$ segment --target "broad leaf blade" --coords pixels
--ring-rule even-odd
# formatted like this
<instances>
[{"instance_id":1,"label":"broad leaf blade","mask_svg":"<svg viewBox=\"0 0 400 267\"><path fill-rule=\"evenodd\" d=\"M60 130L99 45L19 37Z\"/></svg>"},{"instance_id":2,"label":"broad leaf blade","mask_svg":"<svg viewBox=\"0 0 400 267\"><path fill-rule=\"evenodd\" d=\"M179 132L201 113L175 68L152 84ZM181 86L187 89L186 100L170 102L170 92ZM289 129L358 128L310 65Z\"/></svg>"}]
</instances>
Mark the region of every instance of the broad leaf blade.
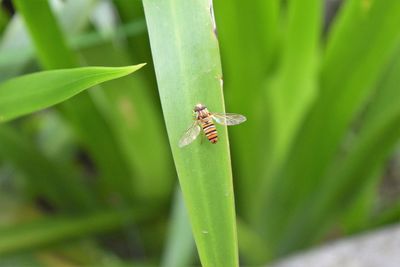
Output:
<instances>
[{"instance_id":1,"label":"broad leaf blade","mask_svg":"<svg viewBox=\"0 0 400 267\"><path fill-rule=\"evenodd\" d=\"M218 45L209 0L188 1L184 0L168 0L164 1L144 0L144 4L152 51L161 101L174 160L192 227L193 232L200 257L203 266L238 266L237 243L235 215L230 157L226 127L218 126L219 136L219 142L215 145L208 143L195 142L182 149L178 147L178 141L183 133L192 122L191 114L195 104L202 102L208 106L211 112L224 112L224 104L220 80L222 76Z\"/></svg>"},{"instance_id":2,"label":"broad leaf blade","mask_svg":"<svg viewBox=\"0 0 400 267\"><path fill-rule=\"evenodd\" d=\"M27 75L12 79L0 85L0 118L3 122L46 108L64 101L73 96L99 83L121 77L130 74L143 66L143 64L134 66L116 68L98 67L93 67L47 71Z\"/></svg>"}]
</instances>

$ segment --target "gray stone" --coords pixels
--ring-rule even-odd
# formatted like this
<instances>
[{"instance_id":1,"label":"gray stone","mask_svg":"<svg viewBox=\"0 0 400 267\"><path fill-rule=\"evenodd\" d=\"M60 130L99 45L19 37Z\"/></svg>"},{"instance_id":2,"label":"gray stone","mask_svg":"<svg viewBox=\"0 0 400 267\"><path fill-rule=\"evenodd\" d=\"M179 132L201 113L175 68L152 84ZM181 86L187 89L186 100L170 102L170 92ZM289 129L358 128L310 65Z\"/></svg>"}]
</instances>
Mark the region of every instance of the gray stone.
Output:
<instances>
[{"instance_id":1,"label":"gray stone","mask_svg":"<svg viewBox=\"0 0 400 267\"><path fill-rule=\"evenodd\" d=\"M361 235L346 239L336 241L332 243L316 249L296 255L277 263L271 265L270 267L400 267L400 225L396 225L388 228Z\"/></svg>"}]
</instances>

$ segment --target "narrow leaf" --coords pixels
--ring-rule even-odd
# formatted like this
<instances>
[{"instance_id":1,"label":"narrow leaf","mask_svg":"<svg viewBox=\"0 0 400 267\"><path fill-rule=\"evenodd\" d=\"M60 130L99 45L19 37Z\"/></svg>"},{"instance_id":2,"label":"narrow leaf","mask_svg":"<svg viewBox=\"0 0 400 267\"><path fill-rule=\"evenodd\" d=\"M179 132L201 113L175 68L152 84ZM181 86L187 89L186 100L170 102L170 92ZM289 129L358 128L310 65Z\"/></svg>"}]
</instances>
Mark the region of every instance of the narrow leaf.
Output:
<instances>
[{"instance_id":1,"label":"narrow leaf","mask_svg":"<svg viewBox=\"0 0 400 267\"><path fill-rule=\"evenodd\" d=\"M10 80L0 85L0 119L4 122L51 106L59 103L99 83L121 77L130 74L143 66L143 64L134 66L116 68L98 67L93 67L47 71L21 76Z\"/></svg>"},{"instance_id":2,"label":"narrow leaf","mask_svg":"<svg viewBox=\"0 0 400 267\"><path fill-rule=\"evenodd\" d=\"M195 247L194 241L186 208L183 200L182 191L178 188L175 193L173 204L172 211L170 218L168 235L164 253L162 258L161 265L163 267L183 267L190 266L193 262Z\"/></svg>"},{"instance_id":3,"label":"narrow leaf","mask_svg":"<svg viewBox=\"0 0 400 267\"><path fill-rule=\"evenodd\" d=\"M349 148L349 153L338 162L323 180L320 190L313 196L320 200L316 202L311 200L306 203L308 212L307 219L301 223L297 222L297 228L293 226L293 231L301 232L302 238L298 239L303 241L309 239L313 240L321 235L321 231L317 231L312 227L305 226L329 224L334 210L336 214L343 211L343 206L354 201L355 198L366 189L366 186L370 187L377 184L378 180L381 176L376 174L381 171L388 157L395 147L400 138L400 107L397 100L400 94L398 88L400 80L398 73L400 72L400 45L397 49L394 59L376 90L366 112L363 117L363 123L359 130L360 132L357 137Z\"/></svg>"},{"instance_id":4,"label":"narrow leaf","mask_svg":"<svg viewBox=\"0 0 400 267\"><path fill-rule=\"evenodd\" d=\"M269 190L270 184L276 171L285 160L292 144L307 113L312 106L318 92L318 88L317 84L319 69L318 70L319 41L322 25L322 1L316 0L293 0L288 3L288 15L287 30L283 35L281 64L276 76L271 79L267 84L267 93L266 101L270 114L270 120L266 131L270 132L270 138L266 138L266 142L265 147L260 148L264 153L263 158L267 159L260 168L264 169L260 188L257 192L264 194ZM256 217L260 215L259 206L263 201L256 196L253 207L256 207L253 211L252 215ZM264 149L268 146L268 150Z\"/></svg>"},{"instance_id":5,"label":"narrow leaf","mask_svg":"<svg viewBox=\"0 0 400 267\"><path fill-rule=\"evenodd\" d=\"M229 134L231 138L231 151L236 167L236 195L239 212L245 216L251 211L247 207L248 200L254 197L255 187L258 183L260 176L257 172L265 165L265 158L266 151L264 146L260 146L259 140L266 140L268 133L264 128L270 113L265 111L265 85L266 80L275 66L280 50L278 45L279 33L280 0L253 0L250 5L245 1L214 1L215 17L218 27L217 31L220 44L223 70L223 75L227 108L232 111L245 114L248 119L246 127L230 129ZM253 136L244 142L242 140L243 136Z\"/></svg>"},{"instance_id":6,"label":"narrow leaf","mask_svg":"<svg viewBox=\"0 0 400 267\"><path fill-rule=\"evenodd\" d=\"M144 4L152 51L161 101L174 160L200 258L203 266L224 267L229 266L233 267L238 266L237 243L235 215L230 157L226 127L218 126L219 140L217 144L195 142L183 149L178 147L178 142L184 132L192 123L192 110L198 102L204 103L213 112L224 112L224 104L220 80L222 76L217 38L215 34L214 21L212 15L212 7L209 0L188 1L184 0L168 0L164 1L150 0L144 0Z\"/></svg>"},{"instance_id":7,"label":"narrow leaf","mask_svg":"<svg viewBox=\"0 0 400 267\"><path fill-rule=\"evenodd\" d=\"M269 205L263 209L267 211L265 215L265 220L274 225L269 227L272 240L279 240L281 234L285 236L280 253L284 253L297 246L304 245L299 238L297 245L293 241L293 233L297 235L301 233L297 219L301 216L308 218L303 213L305 205L312 200L316 191L320 191L319 182L329 167L350 124L371 93L390 57L394 51L399 40L400 34L393 25L400 25L400 17L396 15L400 10L400 2L396 1L385 2L379 1L374 1L368 6L364 6L365 0L349 1L345 7L353 9L355 15L360 8L363 15L362 19L357 18L353 21L356 25L348 24L349 29L337 32L338 36L330 40L336 44L328 47L324 60L321 77L321 90L317 100L305 122L292 150L280 177L271 189L268 201ZM278 212L282 204L286 207L285 212ZM281 205L276 204L276 199L280 200ZM309 152L312 147L318 148ZM292 231L287 229L288 224Z\"/></svg>"},{"instance_id":8,"label":"narrow leaf","mask_svg":"<svg viewBox=\"0 0 400 267\"><path fill-rule=\"evenodd\" d=\"M322 1L310 0L294 0L290 2L288 9L288 22L287 31L284 35L284 41L282 45L282 61L276 79L270 87L268 91L268 102L271 107L271 119L272 123L271 127L273 132L269 154L274 154L273 159L277 161L282 160L290 145L305 115L315 98L317 91L317 80L318 68L317 60L319 53L318 46L322 21L321 17L322 13Z\"/></svg>"}]
</instances>

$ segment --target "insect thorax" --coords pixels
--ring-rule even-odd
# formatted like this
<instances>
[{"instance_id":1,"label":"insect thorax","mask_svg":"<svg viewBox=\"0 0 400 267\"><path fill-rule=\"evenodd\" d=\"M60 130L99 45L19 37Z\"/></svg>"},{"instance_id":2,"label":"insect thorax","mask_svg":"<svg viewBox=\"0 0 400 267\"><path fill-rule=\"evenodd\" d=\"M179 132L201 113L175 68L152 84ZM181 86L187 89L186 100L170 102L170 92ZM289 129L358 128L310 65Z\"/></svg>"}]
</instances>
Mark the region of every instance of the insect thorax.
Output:
<instances>
[{"instance_id":1,"label":"insect thorax","mask_svg":"<svg viewBox=\"0 0 400 267\"><path fill-rule=\"evenodd\" d=\"M207 108L205 108L201 110L196 112L197 114L197 119L200 120L204 120L202 121L206 120L211 119L210 117L210 113Z\"/></svg>"}]
</instances>

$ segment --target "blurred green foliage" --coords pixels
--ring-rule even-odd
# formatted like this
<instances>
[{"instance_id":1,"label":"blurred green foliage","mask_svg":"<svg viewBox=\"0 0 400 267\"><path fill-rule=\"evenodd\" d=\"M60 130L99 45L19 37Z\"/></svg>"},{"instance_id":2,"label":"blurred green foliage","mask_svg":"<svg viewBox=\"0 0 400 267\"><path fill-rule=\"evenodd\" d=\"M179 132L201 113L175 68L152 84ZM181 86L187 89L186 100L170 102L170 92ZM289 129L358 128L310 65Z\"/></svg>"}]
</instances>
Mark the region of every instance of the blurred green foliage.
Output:
<instances>
[{"instance_id":1,"label":"blurred green foliage","mask_svg":"<svg viewBox=\"0 0 400 267\"><path fill-rule=\"evenodd\" d=\"M245 265L261 265L299 250L320 244L333 236L339 237L396 222L400 216L399 196L395 194L382 207L382 198L387 180L388 159L396 149L400 135L400 75L400 1L359 0L335 1L340 7L332 17L325 14L333 12L323 0L273 0L235 1L213 1L223 74L226 111L245 114L249 120L243 126L229 129L236 208L240 261ZM0 11L0 82L36 71L85 66L122 66L148 62L147 66L133 75L102 84L54 107L0 125L0 266L156 266L199 266L187 215L179 192L176 171L185 169L189 177L190 169L178 155L179 149L169 141L163 118L163 110L167 119L172 117L168 97L162 97L164 111L161 107L142 2L138 0L68 0L2 1ZM186 74L189 82L192 68L180 69L168 64L156 65L161 74L170 73L171 79L164 77L163 83L178 84L174 79ZM170 26L166 21L165 27L185 29L181 36L199 37L190 24ZM154 61L168 60L170 54L162 53L162 39L151 38L158 41ZM181 46L186 62L191 62L191 46ZM170 13L161 11L151 19L162 23ZM174 115L191 119L186 102L180 109L187 112ZM202 169L196 167L192 176L197 177ZM211 101L221 104L220 99L210 96ZM395 157L389 166L400 164ZM173 128L172 132L182 132L186 129ZM222 164L222 174L230 169ZM211 60L220 61L217 52ZM179 37L167 35L166 41ZM196 8L204 0L196 0ZM207 51L208 47L195 47Z\"/></svg>"}]
</instances>

